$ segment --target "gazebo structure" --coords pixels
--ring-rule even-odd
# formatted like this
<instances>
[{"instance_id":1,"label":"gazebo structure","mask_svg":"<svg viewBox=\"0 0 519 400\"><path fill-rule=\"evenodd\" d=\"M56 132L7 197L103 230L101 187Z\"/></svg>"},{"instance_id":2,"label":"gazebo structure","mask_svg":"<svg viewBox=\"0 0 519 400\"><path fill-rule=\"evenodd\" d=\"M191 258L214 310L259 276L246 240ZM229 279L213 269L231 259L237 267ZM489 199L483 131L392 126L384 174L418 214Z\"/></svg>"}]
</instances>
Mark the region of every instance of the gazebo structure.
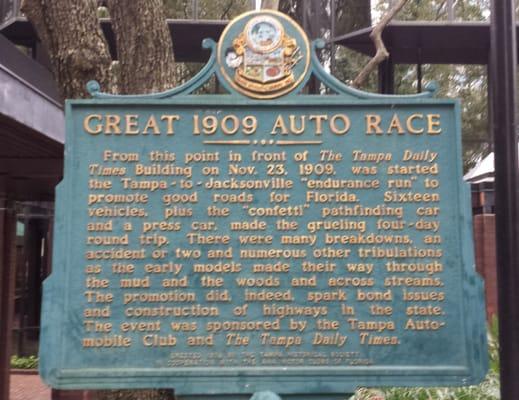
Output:
<instances>
[{"instance_id":1,"label":"gazebo structure","mask_svg":"<svg viewBox=\"0 0 519 400\"><path fill-rule=\"evenodd\" d=\"M48 58L32 26L19 12L20 0L0 0L0 398L8 400L9 358L12 348L21 353L32 351L37 344L41 282L50 271L50 249L52 225L54 189L62 174L64 133L63 108L50 72ZM452 0L447 0L447 20L438 22L426 21L394 21L384 30L383 37L391 57L378 68L379 92L394 93L394 65L399 64L416 64L417 90L422 90L422 64L478 64L488 67L489 88L492 84L492 66L490 62L490 22L457 21ZM193 18L188 20L167 20L172 37L182 37L174 46L175 60L182 62L204 62L209 55L199 46L203 38L210 37L217 41L228 21L197 19L198 0L193 0ZM333 53L336 46L343 46L370 56L374 54L374 48L369 36L372 28L366 28L339 36L334 35L335 22L333 17L326 21L329 34L328 46ZM485 248L483 257L478 255L479 269L487 279L487 287L493 287L489 298L495 299L495 271L491 277L492 266L486 266L495 259L492 248ZM478 239L486 243L493 238L493 221L486 210L474 219L477 228L479 217L485 234ZM110 46L112 57L117 58L114 36L109 19L103 19L101 26ZM324 22L312 19L312 0L305 0L309 4L303 22L305 30L317 32L316 25ZM335 15L336 0L330 0L331 16ZM26 55L15 47L22 46L28 50ZM481 195L475 187L473 199ZM495 301L491 299L492 305L491 312L495 312ZM330 67L333 74L336 64L332 61ZM491 186L485 185L484 192L492 190Z\"/></svg>"}]
</instances>

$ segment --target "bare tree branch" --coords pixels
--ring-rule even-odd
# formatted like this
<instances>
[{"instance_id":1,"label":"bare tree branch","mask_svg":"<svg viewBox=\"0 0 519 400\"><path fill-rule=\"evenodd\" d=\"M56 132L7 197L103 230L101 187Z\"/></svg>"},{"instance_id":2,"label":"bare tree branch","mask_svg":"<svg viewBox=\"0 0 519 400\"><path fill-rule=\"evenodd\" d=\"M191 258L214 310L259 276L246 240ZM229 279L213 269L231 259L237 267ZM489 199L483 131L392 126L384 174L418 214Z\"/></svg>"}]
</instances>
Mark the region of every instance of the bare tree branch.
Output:
<instances>
[{"instance_id":1,"label":"bare tree branch","mask_svg":"<svg viewBox=\"0 0 519 400\"><path fill-rule=\"evenodd\" d=\"M231 9L234 5L234 1L230 1L227 5L220 17L220 21L221 20L228 18L228 15L227 15Z\"/></svg>"},{"instance_id":2,"label":"bare tree branch","mask_svg":"<svg viewBox=\"0 0 519 400\"><path fill-rule=\"evenodd\" d=\"M390 54L386 48L382 39L382 32L388 24L407 2L409 0L399 0L394 6L390 8L386 14L382 18L375 26L370 34L370 37L375 46L376 52L372 59L371 59L352 82L352 87L359 88L364 84L370 74L380 63L388 58Z\"/></svg>"}]
</instances>

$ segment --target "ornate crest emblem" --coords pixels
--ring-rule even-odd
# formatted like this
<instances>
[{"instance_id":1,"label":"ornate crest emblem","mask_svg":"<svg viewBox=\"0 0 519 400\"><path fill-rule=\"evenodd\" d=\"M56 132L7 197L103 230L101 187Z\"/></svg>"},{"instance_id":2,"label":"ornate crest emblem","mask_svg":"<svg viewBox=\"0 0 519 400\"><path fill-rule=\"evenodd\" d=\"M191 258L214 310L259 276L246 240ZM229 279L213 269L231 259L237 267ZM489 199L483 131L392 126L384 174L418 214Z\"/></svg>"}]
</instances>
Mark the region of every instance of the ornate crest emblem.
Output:
<instances>
[{"instance_id":1,"label":"ornate crest emblem","mask_svg":"<svg viewBox=\"0 0 519 400\"><path fill-rule=\"evenodd\" d=\"M300 64L307 64L307 60L301 61L308 55L307 40L298 26L286 16L283 17L294 25L296 32L299 36L299 41L304 43L305 48L302 52L297 39L286 32L284 24L271 12L263 12L248 20L241 30L230 39L230 46L225 49L225 71L231 72L228 77L235 88L251 97L266 98L276 97L288 92L300 83L303 74L294 68ZM306 65L302 68L306 70Z\"/></svg>"}]
</instances>

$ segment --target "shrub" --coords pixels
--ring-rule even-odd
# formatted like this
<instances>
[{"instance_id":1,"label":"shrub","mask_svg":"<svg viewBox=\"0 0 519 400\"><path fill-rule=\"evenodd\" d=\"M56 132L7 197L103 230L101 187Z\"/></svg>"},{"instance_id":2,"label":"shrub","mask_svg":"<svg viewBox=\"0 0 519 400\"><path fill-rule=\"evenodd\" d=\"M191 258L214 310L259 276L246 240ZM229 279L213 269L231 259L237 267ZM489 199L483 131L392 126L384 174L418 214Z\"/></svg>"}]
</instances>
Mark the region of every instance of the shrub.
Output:
<instances>
[{"instance_id":1,"label":"shrub","mask_svg":"<svg viewBox=\"0 0 519 400\"><path fill-rule=\"evenodd\" d=\"M485 379L481 384L474 386L451 388L387 388L382 390L378 389L371 389L361 388L348 400L377 400L381 398L385 400L500 400L499 364L499 352L498 329L497 319L495 318L489 323L488 332L489 371Z\"/></svg>"},{"instance_id":2,"label":"shrub","mask_svg":"<svg viewBox=\"0 0 519 400\"><path fill-rule=\"evenodd\" d=\"M11 357L11 359L10 364L11 368L18 369L37 369L38 367L38 358L35 356L24 357L20 357L16 355L15 355Z\"/></svg>"}]
</instances>

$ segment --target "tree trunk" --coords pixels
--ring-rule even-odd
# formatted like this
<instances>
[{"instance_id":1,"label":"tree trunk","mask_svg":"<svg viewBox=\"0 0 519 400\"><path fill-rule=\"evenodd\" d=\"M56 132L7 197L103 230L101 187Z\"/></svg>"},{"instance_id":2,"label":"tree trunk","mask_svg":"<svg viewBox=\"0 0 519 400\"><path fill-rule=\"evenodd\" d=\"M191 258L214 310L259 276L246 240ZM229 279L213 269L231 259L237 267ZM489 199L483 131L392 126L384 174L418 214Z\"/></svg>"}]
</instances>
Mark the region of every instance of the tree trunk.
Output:
<instances>
[{"instance_id":1,"label":"tree trunk","mask_svg":"<svg viewBox=\"0 0 519 400\"><path fill-rule=\"evenodd\" d=\"M262 9L271 9L278 10L279 6L279 0L263 0L261 5Z\"/></svg>"},{"instance_id":2,"label":"tree trunk","mask_svg":"<svg viewBox=\"0 0 519 400\"><path fill-rule=\"evenodd\" d=\"M107 3L116 39L117 51L119 63L118 88L118 94L136 94L157 92L172 88L175 84L175 73L172 40L166 21L162 0L108 0Z\"/></svg>"},{"instance_id":3,"label":"tree trunk","mask_svg":"<svg viewBox=\"0 0 519 400\"><path fill-rule=\"evenodd\" d=\"M301 26L305 25L305 18L304 13L307 12L306 21L306 26L309 36L315 38L322 37L323 30L331 28L331 4L330 0L279 0L279 10L294 18ZM336 0L335 19L335 37L359 29L371 26L371 9L369 0Z\"/></svg>"},{"instance_id":4,"label":"tree trunk","mask_svg":"<svg viewBox=\"0 0 519 400\"><path fill-rule=\"evenodd\" d=\"M88 97L85 86L87 82L94 79L100 82L103 91L112 91L112 85L111 60L107 44L99 26L96 14L97 6L97 0L24 0L21 8L36 30L40 39L47 49L50 57L53 72L63 99Z\"/></svg>"},{"instance_id":5,"label":"tree trunk","mask_svg":"<svg viewBox=\"0 0 519 400\"><path fill-rule=\"evenodd\" d=\"M335 36L338 36L371 26L372 23L371 18L371 5L369 0L337 0L336 7L336 15Z\"/></svg>"},{"instance_id":6,"label":"tree trunk","mask_svg":"<svg viewBox=\"0 0 519 400\"><path fill-rule=\"evenodd\" d=\"M108 0L107 5L112 23L112 27L115 34L118 60L117 93L122 94L138 94L158 92L173 88L175 84L175 68L171 36L166 21L162 0ZM99 400L171 400L175 398L170 390L122 390L120 391L98 391L97 396Z\"/></svg>"}]
</instances>

